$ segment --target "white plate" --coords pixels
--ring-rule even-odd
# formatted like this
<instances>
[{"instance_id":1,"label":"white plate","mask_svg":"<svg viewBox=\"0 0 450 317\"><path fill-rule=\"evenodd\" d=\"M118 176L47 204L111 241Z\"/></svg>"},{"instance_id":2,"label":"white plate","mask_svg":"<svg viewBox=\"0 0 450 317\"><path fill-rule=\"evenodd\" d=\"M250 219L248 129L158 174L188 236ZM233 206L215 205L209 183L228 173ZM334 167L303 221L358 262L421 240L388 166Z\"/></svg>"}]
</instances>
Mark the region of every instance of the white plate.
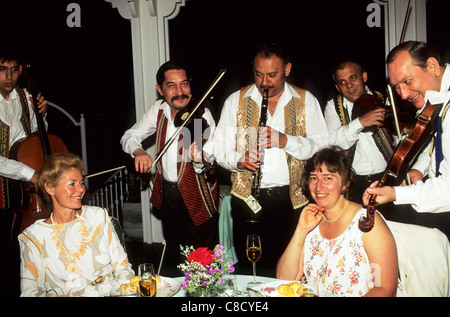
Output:
<instances>
[{"instance_id":1,"label":"white plate","mask_svg":"<svg viewBox=\"0 0 450 317\"><path fill-rule=\"evenodd\" d=\"M285 295L281 295L277 290L278 285L293 283L291 282L299 282L301 287L301 283L298 281L280 280L272 282L264 283L260 285L254 287L252 288L258 291L262 294L267 297L286 297ZM295 297L300 297L297 293Z\"/></svg>"},{"instance_id":2,"label":"white plate","mask_svg":"<svg viewBox=\"0 0 450 317\"><path fill-rule=\"evenodd\" d=\"M157 286L157 290L156 297L171 297L173 296L179 291L181 284L175 280L171 278L165 277L160 276L161 280L161 281Z\"/></svg>"}]
</instances>

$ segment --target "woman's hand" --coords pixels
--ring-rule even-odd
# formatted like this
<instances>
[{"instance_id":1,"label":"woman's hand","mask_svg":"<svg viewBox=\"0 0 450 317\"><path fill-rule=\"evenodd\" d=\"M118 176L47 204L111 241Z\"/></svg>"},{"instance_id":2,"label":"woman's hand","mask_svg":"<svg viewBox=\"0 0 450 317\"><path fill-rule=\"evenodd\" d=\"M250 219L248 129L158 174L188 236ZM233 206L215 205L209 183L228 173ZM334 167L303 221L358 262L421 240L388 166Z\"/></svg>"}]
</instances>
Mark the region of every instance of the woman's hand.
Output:
<instances>
[{"instance_id":1,"label":"woman's hand","mask_svg":"<svg viewBox=\"0 0 450 317\"><path fill-rule=\"evenodd\" d=\"M301 213L298 225L298 228L302 231L306 233L310 232L312 230L319 224L322 219L325 209L315 204L311 203L305 207L304 208Z\"/></svg>"}]
</instances>

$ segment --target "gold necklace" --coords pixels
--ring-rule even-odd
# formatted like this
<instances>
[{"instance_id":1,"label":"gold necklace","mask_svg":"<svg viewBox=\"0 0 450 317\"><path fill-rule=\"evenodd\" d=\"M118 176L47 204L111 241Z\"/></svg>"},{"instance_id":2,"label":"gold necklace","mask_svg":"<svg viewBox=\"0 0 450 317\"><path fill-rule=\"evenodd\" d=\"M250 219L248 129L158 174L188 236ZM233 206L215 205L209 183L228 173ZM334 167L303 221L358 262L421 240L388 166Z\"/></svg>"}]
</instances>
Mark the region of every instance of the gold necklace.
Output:
<instances>
[{"instance_id":1,"label":"gold necklace","mask_svg":"<svg viewBox=\"0 0 450 317\"><path fill-rule=\"evenodd\" d=\"M53 230L51 234L54 242L59 253L64 255L66 259L70 262L74 262L80 258L85 252L87 247L87 241L89 233L88 233L86 225L83 219L76 213L76 217L79 219L80 229L79 227L80 239L80 247L76 250L68 250L61 240L59 235L62 230L64 226L63 225L59 231L58 228L58 224L55 224L53 220L53 212L50 216L51 222L52 222Z\"/></svg>"},{"instance_id":2,"label":"gold necklace","mask_svg":"<svg viewBox=\"0 0 450 317\"><path fill-rule=\"evenodd\" d=\"M337 217L338 218L336 218L332 220L328 220L325 216L324 214L323 217L325 221L331 223L329 222L333 222L339 219L339 217L340 217L347 206L348 202L348 200L347 200L345 205L343 209L342 209L340 213Z\"/></svg>"}]
</instances>

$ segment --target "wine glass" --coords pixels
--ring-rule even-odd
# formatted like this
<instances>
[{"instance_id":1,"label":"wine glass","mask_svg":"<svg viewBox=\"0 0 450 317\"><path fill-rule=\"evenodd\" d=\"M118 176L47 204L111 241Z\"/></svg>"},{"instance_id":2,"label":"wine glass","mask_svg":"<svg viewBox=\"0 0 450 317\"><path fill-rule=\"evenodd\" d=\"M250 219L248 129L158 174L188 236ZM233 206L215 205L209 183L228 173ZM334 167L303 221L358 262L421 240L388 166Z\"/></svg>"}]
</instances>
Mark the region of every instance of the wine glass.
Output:
<instances>
[{"instance_id":1,"label":"wine glass","mask_svg":"<svg viewBox=\"0 0 450 317\"><path fill-rule=\"evenodd\" d=\"M252 263L253 269L253 281L249 283L249 286L256 285L260 284L261 283L256 281L256 263L260 258L262 254L261 241L260 236L257 234L251 234L247 235L246 247L246 251L247 257Z\"/></svg>"},{"instance_id":2,"label":"wine glass","mask_svg":"<svg viewBox=\"0 0 450 317\"><path fill-rule=\"evenodd\" d=\"M151 263L144 263L139 265L138 269L139 281L139 288L138 292L140 297L155 297L156 295L156 279L153 264Z\"/></svg>"}]
</instances>

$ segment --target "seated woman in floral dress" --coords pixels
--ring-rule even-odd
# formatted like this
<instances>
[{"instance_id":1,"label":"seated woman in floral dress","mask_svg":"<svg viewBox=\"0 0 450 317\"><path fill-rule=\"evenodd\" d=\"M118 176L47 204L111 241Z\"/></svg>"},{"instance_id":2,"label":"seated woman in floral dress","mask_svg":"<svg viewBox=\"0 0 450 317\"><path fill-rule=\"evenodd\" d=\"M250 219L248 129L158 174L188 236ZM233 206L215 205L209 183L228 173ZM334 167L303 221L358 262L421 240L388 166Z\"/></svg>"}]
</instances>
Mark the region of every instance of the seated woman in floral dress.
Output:
<instances>
[{"instance_id":1,"label":"seated woman in floral dress","mask_svg":"<svg viewBox=\"0 0 450 317\"><path fill-rule=\"evenodd\" d=\"M19 236L19 241L21 252L21 296L98 296L107 293L125 283L134 275L131 265L115 231L106 210L98 207L82 206L82 201L85 191L83 175L85 171L83 163L79 157L70 153L57 153L48 157L41 169L38 181L38 195L44 207L52 211L50 218L39 220L24 230Z\"/></svg>"},{"instance_id":2,"label":"seated woman in floral dress","mask_svg":"<svg viewBox=\"0 0 450 317\"><path fill-rule=\"evenodd\" d=\"M319 290L337 296L399 296L404 294L398 279L397 249L393 236L381 215L377 211L375 217L375 224L371 231L364 233L359 230L358 225L359 219L366 214L366 209L359 204L348 200L348 195L352 187L353 172L344 153L336 148L326 148L317 152L305 165L302 188L304 192L310 194L311 201L315 201L304 208L302 212L295 232L289 244L277 265L277 277L286 280L299 280L303 277L311 280L317 277Z\"/></svg>"}]
</instances>

